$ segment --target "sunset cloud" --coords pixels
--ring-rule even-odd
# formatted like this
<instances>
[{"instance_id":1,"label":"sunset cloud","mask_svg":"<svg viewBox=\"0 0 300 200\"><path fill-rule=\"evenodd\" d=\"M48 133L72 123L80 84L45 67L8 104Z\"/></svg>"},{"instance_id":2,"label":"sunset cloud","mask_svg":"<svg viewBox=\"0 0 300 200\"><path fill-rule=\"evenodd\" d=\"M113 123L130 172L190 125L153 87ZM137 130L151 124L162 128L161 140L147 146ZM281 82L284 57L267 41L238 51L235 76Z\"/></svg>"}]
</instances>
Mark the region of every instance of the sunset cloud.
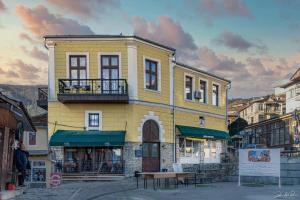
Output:
<instances>
[{"instance_id":1,"label":"sunset cloud","mask_svg":"<svg viewBox=\"0 0 300 200\"><path fill-rule=\"evenodd\" d=\"M84 0L86 1L78 0L47 0L49 3L64 11L68 11L76 15L78 15L84 17L96 17L106 12L110 9L116 8L120 6L120 1L118 0Z\"/></svg>"},{"instance_id":2,"label":"sunset cloud","mask_svg":"<svg viewBox=\"0 0 300 200\"><path fill-rule=\"evenodd\" d=\"M13 62L9 63L10 68L15 70L13 71L18 74L22 79L29 80L39 79L40 78L39 73L41 70L40 68L35 66L31 64L24 63L22 60L18 59Z\"/></svg>"},{"instance_id":3,"label":"sunset cloud","mask_svg":"<svg viewBox=\"0 0 300 200\"><path fill-rule=\"evenodd\" d=\"M258 43L251 42L245 39L245 38L238 34L233 33L228 31L223 31L218 37L213 40L214 43L223 45L231 49L232 49L243 52L247 51L251 48L254 48L260 52L266 52L267 49L266 46Z\"/></svg>"},{"instance_id":4,"label":"sunset cloud","mask_svg":"<svg viewBox=\"0 0 300 200\"><path fill-rule=\"evenodd\" d=\"M39 5L34 8L29 8L22 5L17 5L16 10L17 15L19 16L25 27L28 30L36 36L40 37L47 34L75 34L73 35L80 34L92 34L94 33L87 25L82 25L73 19L65 18L60 15L56 15L49 12L47 8L42 5Z\"/></svg>"},{"instance_id":5,"label":"sunset cloud","mask_svg":"<svg viewBox=\"0 0 300 200\"><path fill-rule=\"evenodd\" d=\"M148 21L143 18L139 17L133 17L132 23L134 30L134 34L145 38L150 39L175 48L179 50L187 50L185 49L193 50L198 49L191 35L183 30L182 26L174 21L168 16L161 16L157 18L157 22Z\"/></svg>"},{"instance_id":6,"label":"sunset cloud","mask_svg":"<svg viewBox=\"0 0 300 200\"><path fill-rule=\"evenodd\" d=\"M4 4L2 0L0 0L0 13L4 11L5 9L6 11L6 6Z\"/></svg>"},{"instance_id":7,"label":"sunset cloud","mask_svg":"<svg viewBox=\"0 0 300 200\"><path fill-rule=\"evenodd\" d=\"M40 50L36 47L32 47L34 48L31 50L27 49L27 48L23 46L21 47L22 49L25 53L33 58L44 61L46 61L44 62L48 61L48 56L46 52Z\"/></svg>"}]
</instances>

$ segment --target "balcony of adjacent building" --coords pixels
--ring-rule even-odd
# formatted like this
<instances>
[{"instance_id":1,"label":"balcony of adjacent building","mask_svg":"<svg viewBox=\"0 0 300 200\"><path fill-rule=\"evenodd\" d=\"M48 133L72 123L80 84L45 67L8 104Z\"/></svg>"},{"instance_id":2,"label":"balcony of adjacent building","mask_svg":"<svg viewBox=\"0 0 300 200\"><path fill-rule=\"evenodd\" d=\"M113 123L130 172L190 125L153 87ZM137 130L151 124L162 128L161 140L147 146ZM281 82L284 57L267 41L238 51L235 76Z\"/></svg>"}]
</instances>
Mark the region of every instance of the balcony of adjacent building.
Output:
<instances>
[{"instance_id":1,"label":"balcony of adjacent building","mask_svg":"<svg viewBox=\"0 0 300 200\"><path fill-rule=\"evenodd\" d=\"M58 100L63 103L128 103L129 99L128 92L128 85L126 79L59 79L58 82L59 91L57 95Z\"/></svg>"},{"instance_id":2,"label":"balcony of adjacent building","mask_svg":"<svg viewBox=\"0 0 300 200\"><path fill-rule=\"evenodd\" d=\"M43 88L38 88L38 96L37 105L42 108L46 110L48 109L48 88L46 87L41 87Z\"/></svg>"}]
</instances>

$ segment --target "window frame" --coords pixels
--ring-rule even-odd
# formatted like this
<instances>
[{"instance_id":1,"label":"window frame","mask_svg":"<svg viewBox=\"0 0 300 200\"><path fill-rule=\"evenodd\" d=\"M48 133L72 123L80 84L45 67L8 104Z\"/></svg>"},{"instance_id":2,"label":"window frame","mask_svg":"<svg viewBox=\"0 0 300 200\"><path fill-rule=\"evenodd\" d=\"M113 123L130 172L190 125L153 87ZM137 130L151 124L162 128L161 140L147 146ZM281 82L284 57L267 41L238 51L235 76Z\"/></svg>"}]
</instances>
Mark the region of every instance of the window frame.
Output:
<instances>
[{"instance_id":1,"label":"window frame","mask_svg":"<svg viewBox=\"0 0 300 200\"><path fill-rule=\"evenodd\" d=\"M103 119L102 115L102 111L96 110L88 110L86 111L85 112L85 126L86 130L102 130ZM99 124L98 128L97 126L88 126L90 125L89 122L89 118L90 114L98 114Z\"/></svg>"},{"instance_id":2,"label":"window frame","mask_svg":"<svg viewBox=\"0 0 300 200\"><path fill-rule=\"evenodd\" d=\"M221 90L221 85L218 83L214 82L213 81L211 90L212 92L212 104L213 106L220 107L221 101L220 102ZM214 100L213 96L214 92L214 86L217 86L218 90L217 90L218 92L216 96L217 97L216 101L216 105L214 104Z\"/></svg>"},{"instance_id":3,"label":"window frame","mask_svg":"<svg viewBox=\"0 0 300 200\"><path fill-rule=\"evenodd\" d=\"M204 102L201 102L199 98L199 102L203 104L208 104L208 80L201 78L199 80L199 92L201 89L201 81L207 83L205 84L205 88L204 95L205 95Z\"/></svg>"},{"instance_id":4,"label":"window frame","mask_svg":"<svg viewBox=\"0 0 300 200\"><path fill-rule=\"evenodd\" d=\"M147 56L143 56L143 68L144 66L143 70L144 86L144 90L150 92L162 93L161 92L161 61L158 59L152 58ZM149 61L156 62L157 66L156 73L156 79L157 81L156 80L157 87L158 88L154 89L147 88L146 83L146 63L147 59Z\"/></svg>"},{"instance_id":5,"label":"window frame","mask_svg":"<svg viewBox=\"0 0 300 200\"><path fill-rule=\"evenodd\" d=\"M90 127L97 128L95 127L99 128L100 124L100 118L99 113L94 113L90 112L89 114L88 112L88 127ZM93 115L97 116L98 121L97 119L97 125L92 125L91 122L95 119L91 119L91 116Z\"/></svg>"},{"instance_id":6,"label":"window frame","mask_svg":"<svg viewBox=\"0 0 300 200\"><path fill-rule=\"evenodd\" d=\"M86 56L86 79L89 79L89 52L66 52L66 79L70 79L71 78L70 69L71 62L69 61L71 61L70 56Z\"/></svg>"},{"instance_id":7,"label":"window frame","mask_svg":"<svg viewBox=\"0 0 300 200\"><path fill-rule=\"evenodd\" d=\"M184 81L183 85L184 85L183 89L184 99L186 101L194 102L195 100L194 96L195 86L195 76L193 74L185 73L184 74ZM191 89L191 93L192 99L190 99L186 98L186 79L187 77L191 77L192 78Z\"/></svg>"},{"instance_id":8,"label":"window frame","mask_svg":"<svg viewBox=\"0 0 300 200\"><path fill-rule=\"evenodd\" d=\"M149 76L149 87L147 84L147 77L145 81L146 81L146 89L151 90L157 91L158 89L158 63L155 61L149 59L145 59L145 67L146 65L145 72L145 76L146 78L148 74ZM152 86L152 79L154 75L154 83ZM147 71L147 64L149 65L149 69ZM154 65L155 70L153 70L152 65L153 67L153 63Z\"/></svg>"},{"instance_id":9,"label":"window frame","mask_svg":"<svg viewBox=\"0 0 300 200\"><path fill-rule=\"evenodd\" d=\"M37 133L33 131L31 131L27 132L28 136L27 134L28 142L28 146L33 147L31 146L36 146L37 144ZM30 135L31 133L35 133L35 144L30 144Z\"/></svg>"}]
</instances>

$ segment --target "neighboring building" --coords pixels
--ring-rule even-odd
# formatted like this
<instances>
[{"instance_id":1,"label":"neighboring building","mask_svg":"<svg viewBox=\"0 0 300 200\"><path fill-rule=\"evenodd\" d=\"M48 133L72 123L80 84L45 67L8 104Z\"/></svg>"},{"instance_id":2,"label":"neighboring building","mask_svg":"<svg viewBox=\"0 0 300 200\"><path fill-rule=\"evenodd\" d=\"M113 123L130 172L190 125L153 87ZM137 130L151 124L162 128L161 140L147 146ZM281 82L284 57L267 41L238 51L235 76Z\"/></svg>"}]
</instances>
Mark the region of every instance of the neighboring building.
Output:
<instances>
[{"instance_id":1,"label":"neighboring building","mask_svg":"<svg viewBox=\"0 0 300 200\"><path fill-rule=\"evenodd\" d=\"M50 187L50 182L51 162L49 157L48 136L48 131L47 124L48 126L47 117L47 113L41 115L35 116L31 118L33 123L36 128L36 131L29 131L24 132L24 143L30 155L29 159L31 163L31 168L28 172L27 182L29 182L32 187Z\"/></svg>"},{"instance_id":2,"label":"neighboring building","mask_svg":"<svg viewBox=\"0 0 300 200\"><path fill-rule=\"evenodd\" d=\"M13 163L14 148L17 142L22 142L23 136L23 131L36 131L34 127L28 114L26 109L22 103L15 100L11 99L4 95L0 91L0 191L5 189L6 183L16 183L17 179L16 180L17 175L16 168L14 162ZM1 192L0 194L0 200L1 198Z\"/></svg>"},{"instance_id":3,"label":"neighboring building","mask_svg":"<svg viewBox=\"0 0 300 200\"><path fill-rule=\"evenodd\" d=\"M247 124L252 124L260 122L269 119L280 116L284 114L285 114L285 100L283 96L279 96L271 95L272 96L267 96L261 99L253 101L247 106L240 110L239 115L239 116L244 119L249 123Z\"/></svg>"},{"instance_id":4,"label":"neighboring building","mask_svg":"<svg viewBox=\"0 0 300 200\"><path fill-rule=\"evenodd\" d=\"M267 120L247 126L239 135L243 137L242 144L241 146L245 148L250 147L256 147L279 148L283 148L286 150L293 150L300 147L299 134L300 126L299 121L300 117L300 113L299 112L295 113L290 113L283 116Z\"/></svg>"},{"instance_id":5,"label":"neighboring building","mask_svg":"<svg viewBox=\"0 0 300 200\"><path fill-rule=\"evenodd\" d=\"M286 95L286 113L290 113L294 111L296 109L300 109L300 67L292 76L290 79L290 82L287 83L281 86L279 86L285 90L281 91L283 90L280 90L281 93L285 93Z\"/></svg>"},{"instance_id":6,"label":"neighboring building","mask_svg":"<svg viewBox=\"0 0 300 200\"><path fill-rule=\"evenodd\" d=\"M242 102L238 100L237 101L237 102L230 103L228 106L228 124L231 124L239 118L240 111L249 105L249 102L248 101L244 101Z\"/></svg>"},{"instance_id":7,"label":"neighboring building","mask_svg":"<svg viewBox=\"0 0 300 200\"><path fill-rule=\"evenodd\" d=\"M48 118L48 133L50 138L50 146L55 147L54 151L62 161L62 170L66 173L90 172L122 174L130 176L136 171L159 171L163 169L171 170L174 162L199 164L200 163L220 163L220 153L225 152L226 144L224 140L228 139L227 126L227 92L230 82L220 77L186 65L174 62L175 49L135 36L121 36L83 35L73 36L45 36L45 45L49 51Z\"/></svg>"}]
</instances>

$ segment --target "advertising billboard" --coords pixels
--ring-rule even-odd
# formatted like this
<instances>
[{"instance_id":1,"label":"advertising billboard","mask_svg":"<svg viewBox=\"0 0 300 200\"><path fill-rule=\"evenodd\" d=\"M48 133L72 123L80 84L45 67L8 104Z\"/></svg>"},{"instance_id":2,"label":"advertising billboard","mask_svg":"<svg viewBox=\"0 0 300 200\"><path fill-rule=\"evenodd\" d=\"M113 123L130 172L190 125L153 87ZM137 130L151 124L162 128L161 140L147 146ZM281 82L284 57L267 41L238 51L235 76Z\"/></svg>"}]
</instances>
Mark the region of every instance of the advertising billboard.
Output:
<instances>
[{"instance_id":1,"label":"advertising billboard","mask_svg":"<svg viewBox=\"0 0 300 200\"><path fill-rule=\"evenodd\" d=\"M239 152L239 174L243 176L271 176L280 177L280 149L240 149Z\"/></svg>"}]
</instances>

